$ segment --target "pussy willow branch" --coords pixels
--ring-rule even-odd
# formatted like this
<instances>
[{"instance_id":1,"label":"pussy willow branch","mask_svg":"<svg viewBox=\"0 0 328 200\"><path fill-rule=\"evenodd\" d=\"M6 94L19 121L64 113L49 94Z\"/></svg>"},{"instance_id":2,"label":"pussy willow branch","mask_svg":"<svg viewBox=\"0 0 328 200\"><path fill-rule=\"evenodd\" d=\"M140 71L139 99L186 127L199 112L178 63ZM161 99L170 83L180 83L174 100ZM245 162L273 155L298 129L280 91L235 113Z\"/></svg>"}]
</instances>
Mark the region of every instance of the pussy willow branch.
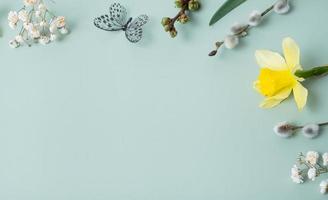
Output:
<instances>
[{"instance_id":1,"label":"pussy willow branch","mask_svg":"<svg viewBox=\"0 0 328 200\"><path fill-rule=\"evenodd\" d=\"M298 130L303 128L305 126L293 126L292 129L294 130ZM323 126L327 126L328 124L328 122L326 122L322 123L316 124L321 127Z\"/></svg>"},{"instance_id":2,"label":"pussy willow branch","mask_svg":"<svg viewBox=\"0 0 328 200\"><path fill-rule=\"evenodd\" d=\"M246 35L243 33L247 33L248 30L252 28L251 27L250 25L247 25L237 33L233 34L233 35L238 37L241 38L245 37ZM215 49L208 54L209 56L213 56L217 54L218 49L224 44L224 41L217 41L215 44ZM261 13L262 18L263 17L269 13L269 12L273 10L274 6L275 5L271 5L271 6Z\"/></svg>"}]
</instances>

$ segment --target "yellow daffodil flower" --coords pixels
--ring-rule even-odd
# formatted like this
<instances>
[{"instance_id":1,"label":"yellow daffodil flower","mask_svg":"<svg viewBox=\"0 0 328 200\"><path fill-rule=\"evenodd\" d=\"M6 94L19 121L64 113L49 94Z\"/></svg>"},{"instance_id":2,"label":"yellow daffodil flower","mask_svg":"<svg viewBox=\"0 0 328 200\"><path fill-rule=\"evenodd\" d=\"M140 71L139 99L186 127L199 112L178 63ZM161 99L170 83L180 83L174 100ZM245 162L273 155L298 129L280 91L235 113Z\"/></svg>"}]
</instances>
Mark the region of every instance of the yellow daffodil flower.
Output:
<instances>
[{"instance_id":1,"label":"yellow daffodil flower","mask_svg":"<svg viewBox=\"0 0 328 200\"><path fill-rule=\"evenodd\" d=\"M289 38L285 38L282 43L284 55L285 59L279 54L271 51L265 50L260 50L256 51L255 55L257 63L261 67L259 77L258 75L258 80L254 82L254 88L262 95L266 97L264 101L260 105L260 107L265 108L271 108L278 105L284 100L293 92L294 98L296 102L298 109L302 110L306 104L307 100L308 93L307 89L302 86L301 83L304 79L298 77L294 74L298 70L302 70L300 63L300 51L298 46L293 39Z\"/></svg>"}]
</instances>

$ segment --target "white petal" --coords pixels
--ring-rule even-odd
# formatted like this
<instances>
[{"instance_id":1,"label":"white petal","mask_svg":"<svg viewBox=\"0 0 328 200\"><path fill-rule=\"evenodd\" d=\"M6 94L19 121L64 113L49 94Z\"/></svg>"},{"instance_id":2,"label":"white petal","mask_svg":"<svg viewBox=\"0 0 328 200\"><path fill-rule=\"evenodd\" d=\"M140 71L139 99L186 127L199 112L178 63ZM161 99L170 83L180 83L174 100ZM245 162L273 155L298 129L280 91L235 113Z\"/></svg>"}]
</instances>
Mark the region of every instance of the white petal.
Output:
<instances>
[{"instance_id":1,"label":"white petal","mask_svg":"<svg viewBox=\"0 0 328 200\"><path fill-rule=\"evenodd\" d=\"M290 69L294 72L299 69L301 69L300 64L300 50L298 46L294 40L290 38L284 38L282 46L283 46L284 56L286 60L286 62L289 68Z\"/></svg>"},{"instance_id":2,"label":"white petal","mask_svg":"<svg viewBox=\"0 0 328 200\"><path fill-rule=\"evenodd\" d=\"M263 68L268 68L274 70L284 70L288 69L285 61L283 57L279 54L271 51L265 50L257 50L255 54L256 60L259 66Z\"/></svg>"},{"instance_id":3,"label":"white petal","mask_svg":"<svg viewBox=\"0 0 328 200\"><path fill-rule=\"evenodd\" d=\"M296 102L297 106L299 110L302 110L306 104L307 100L308 93L307 89L303 87L300 83L296 83L293 89L294 98Z\"/></svg>"}]
</instances>

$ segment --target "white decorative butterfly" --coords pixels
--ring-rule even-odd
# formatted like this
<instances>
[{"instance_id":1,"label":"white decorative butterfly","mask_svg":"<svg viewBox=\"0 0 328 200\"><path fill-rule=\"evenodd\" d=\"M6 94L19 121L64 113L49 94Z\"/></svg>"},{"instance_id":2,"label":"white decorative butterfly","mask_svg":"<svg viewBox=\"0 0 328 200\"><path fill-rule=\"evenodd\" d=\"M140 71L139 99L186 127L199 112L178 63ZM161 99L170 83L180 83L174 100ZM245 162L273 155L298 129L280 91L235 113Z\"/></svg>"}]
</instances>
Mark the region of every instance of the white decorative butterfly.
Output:
<instances>
[{"instance_id":1,"label":"white decorative butterfly","mask_svg":"<svg viewBox=\"0 0 328 200\"><path fill-rule=\"evenodd\" d=\"M109 11L109 16L108 14L102 15L101 16L94 19L94 23L97 28L107 31L125 31L126 38L127 38L130 42L135 43L141 40L143 31L142 26L147 23L149 19L147 15L142 15L138 16L135 20L132 21L132 17L127 20L127 12L125 8L121 5L119 3L115 3L110 6Z\"/></svg>"}]
</instances>

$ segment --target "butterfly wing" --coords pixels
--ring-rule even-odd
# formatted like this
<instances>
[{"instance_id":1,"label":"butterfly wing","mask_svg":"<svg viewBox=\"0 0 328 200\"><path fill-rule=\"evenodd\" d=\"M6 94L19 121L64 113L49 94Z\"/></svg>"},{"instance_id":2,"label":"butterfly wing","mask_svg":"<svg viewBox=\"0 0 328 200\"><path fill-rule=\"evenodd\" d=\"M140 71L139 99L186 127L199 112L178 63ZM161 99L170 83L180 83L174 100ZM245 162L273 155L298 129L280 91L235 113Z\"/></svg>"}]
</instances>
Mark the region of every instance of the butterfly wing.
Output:
<instances>
[{"instance_id":1,"label":"butterfly wing","mask_svg":"<svg viewBox=\"0 0 328 200\"><path fill-rule=\"evenodd\" d=\"M122 30L124 27L126 23L126 18L127 14L126 10L123 6L118 3L115 3L111 5L109 9L109 15L103 15L99 17L95 18L94 22L95 26L103 30L108 31L115 31Z\"/></svg>"},{"instance_id":2,"label":"butterfly wing","mask_svg":"<svg viewBox=\"0 0 328 200\"><path fill-rule=\"evenodd\" d=\"M98 28L107 31L115 31L122 30L123 28L123 26L117 25L109 15L103 15L94 19L94 25Z\"/></svg>"},{"instance_id":3,"label":"butterfly wing","mask_svg":"<svg viewBox=\"0 0 328 200\"><path fill-rule=\"evenodd\" d=\"M118 3L115 3L110 6L109 11L110 15L115 23L120 26L125 26L127 19L127 13L126 9L122 5Z\"/></svg>"},{"instance_id":4,"label":"butterfly wing","mask_svg":"<svg viewBox=\"0 0 328 200\"><path fill-rule=\"evenodd\" d=\"M130 42L135 43L141 40L143 31L142 28L143 25L147 23L149 18L148 17L147 15L141 15L138 17L129 24L125 33L126 35L126 37Z\"/></svg>"}]
</instances>

